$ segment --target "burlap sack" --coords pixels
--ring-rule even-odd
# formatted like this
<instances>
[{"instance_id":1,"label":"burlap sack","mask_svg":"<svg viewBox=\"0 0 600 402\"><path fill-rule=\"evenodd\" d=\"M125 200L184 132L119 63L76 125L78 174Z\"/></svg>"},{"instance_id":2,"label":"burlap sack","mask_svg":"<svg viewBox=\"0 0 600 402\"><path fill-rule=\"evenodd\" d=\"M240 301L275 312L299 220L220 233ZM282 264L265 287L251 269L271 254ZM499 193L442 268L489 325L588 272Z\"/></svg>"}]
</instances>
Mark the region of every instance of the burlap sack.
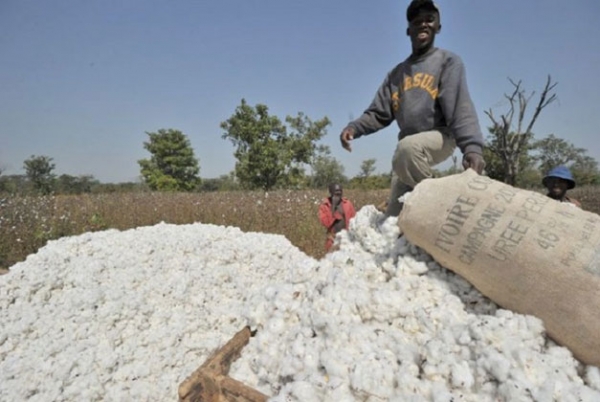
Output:
<instances>
[{"instance_id":1,"label":"burlap sack","mask_svg":"<svg viewBox=\"0 0 600 402\"><path fill-rule=\"evenodd\" d=\"M417 185L406 201L398 222L407 239L430 253L437 262L462 276L485 295L504 308L538 317L543 321L548 334L557 342L569 348L575 357L587 364L600 366L600 216L551 199L542 194L515 188L476 174L472 169L463 173L443 178L426 180Z\"/></svg>"}]
</instances>

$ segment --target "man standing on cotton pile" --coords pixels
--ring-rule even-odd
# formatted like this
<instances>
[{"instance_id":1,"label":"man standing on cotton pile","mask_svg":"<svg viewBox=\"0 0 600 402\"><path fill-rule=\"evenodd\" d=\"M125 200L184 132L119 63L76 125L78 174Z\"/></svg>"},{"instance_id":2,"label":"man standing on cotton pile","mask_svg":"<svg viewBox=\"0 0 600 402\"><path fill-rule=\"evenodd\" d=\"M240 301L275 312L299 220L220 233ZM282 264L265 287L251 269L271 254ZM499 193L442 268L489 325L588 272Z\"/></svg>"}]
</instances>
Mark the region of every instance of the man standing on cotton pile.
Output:
<instances>
[{"instance_id":1,"label":"man standing on cotton pile","mask_svg":"<svg viewBox=\"0 0 600 402\"><path fill-rule=\"evenodd\" d=\"M431 0L413 0L408 7L406 15L408 22L407 35L411 38L412 54L388 73L367 110L357 119L348 124L340 135L341 144L346 150L351 151L350 141L386 128L395 120L400 128L397 147L392 162L393 172L390 198L385 214L389 216L397 216L403 207L397 199L423 180L433 176L431 168L450 157L457 145L462 152L464 169L472 168L481 175L485 164L482 156L483 138L474 106L467 87L465 68L460 57L446 50L434 47L435 36L441 31L440 15L438 6Z\"/></svg>"}]
</instances>

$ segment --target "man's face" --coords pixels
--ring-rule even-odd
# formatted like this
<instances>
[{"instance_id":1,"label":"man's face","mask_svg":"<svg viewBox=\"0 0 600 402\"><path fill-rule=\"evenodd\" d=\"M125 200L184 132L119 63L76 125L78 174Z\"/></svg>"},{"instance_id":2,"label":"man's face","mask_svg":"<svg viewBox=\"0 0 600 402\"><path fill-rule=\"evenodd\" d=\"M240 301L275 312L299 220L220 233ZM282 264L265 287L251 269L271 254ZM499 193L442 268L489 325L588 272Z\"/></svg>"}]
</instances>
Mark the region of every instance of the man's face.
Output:
<instances>
[{"instance_id":1,"label":"man's face","mask_svg":"<svg viewBox=\"0 0 600 402\"><path fill-rule=\"evenodd\" d=\"M341 186L337 185L332 188L331 195L332 197L336 197L341 198L343 193Z\"/></svg>"},{"instance_id":2,"label":"man's face","mask_svg":"<svg viewBox=\"0 0 600 402\"><path fill-rule=\"evenodd\" d=\"M421 9L418 13L409 23L407 33L410 37L413 50L418 50L430 47L433 43L435 36L439 31L441 27L438 13L432 10L425 9Z\"/></svg>"},{"instance_id":3,"label":"man's face","mask_svg":"<svg viewBox=\"0 0 600 402\"><path fill-rule=\"evenodd\" d=\"M565 195L567 191L569 182L560 178L552 177L547 180L547 188L550 196L555 199L562 199Z\"/></svg>"}]
</instances>

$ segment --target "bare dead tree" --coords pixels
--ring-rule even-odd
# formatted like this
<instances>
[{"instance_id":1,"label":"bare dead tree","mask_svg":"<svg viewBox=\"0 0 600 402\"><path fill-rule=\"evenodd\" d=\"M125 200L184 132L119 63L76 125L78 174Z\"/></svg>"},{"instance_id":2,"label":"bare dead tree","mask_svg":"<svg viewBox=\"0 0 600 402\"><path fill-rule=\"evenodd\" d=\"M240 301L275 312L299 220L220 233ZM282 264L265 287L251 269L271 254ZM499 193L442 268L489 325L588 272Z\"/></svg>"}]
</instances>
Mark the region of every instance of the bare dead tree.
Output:
<instances>
[{"instance_id":1,"label":"bare dead tree","mask_svg":"<svg viewBox=\"0 0 600 402\"><path fill-rule=\"evenodd\" d=\"M514 186L521 169L521 158L528 150L530 142L533 136L532 130L542 110L557 99L554 89L558 83L552 81L551 76L548 75L546 83L541 93L531 119L526 124L526 112L530 102L535 94L535 91L528 95L521 85L521 81L516 82L508 78L513 87L512 93L504 95L508 102L508 110L498 118L493 113L491 108L485 112L492 122L490 132L492 139L486 147L501 160L505 173L505 182Z\"/></svg>"}]
</instances>

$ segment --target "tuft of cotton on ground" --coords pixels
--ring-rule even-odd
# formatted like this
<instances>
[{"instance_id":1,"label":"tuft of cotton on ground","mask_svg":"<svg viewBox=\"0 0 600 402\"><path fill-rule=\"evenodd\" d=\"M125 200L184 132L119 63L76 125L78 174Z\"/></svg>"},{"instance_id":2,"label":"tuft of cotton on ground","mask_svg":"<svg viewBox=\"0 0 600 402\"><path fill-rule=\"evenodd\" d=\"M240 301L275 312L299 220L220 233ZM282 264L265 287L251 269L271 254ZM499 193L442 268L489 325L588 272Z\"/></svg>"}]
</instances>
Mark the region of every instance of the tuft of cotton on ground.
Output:
<instances>
[{"instance_id":1,"label":"tuft of cotton on ground","mask_svg":"<svg viewBox=\"0 0 600 402\"><path fill-rule=\"evenodd\" d=\"M199 224L178 226L163 224L121 232L113 230L60 239L51 243L0 278L0 400L63 401L177 400L177 386L216 349L247 324L257 331L230 372L231 376L273 397L274 401L385 401L460 401L535 400L600 401L600 373L597 367L579 365L567 350L546 339L540 320L500 309L462 279L437 265L429 256L400 238L394 217L382 222L382 215L370 206L360 210L348 231L338 235L340 250L317 262L303 254L282 236L242 232L236 228Z\"/></svg>"}]
</instances>

